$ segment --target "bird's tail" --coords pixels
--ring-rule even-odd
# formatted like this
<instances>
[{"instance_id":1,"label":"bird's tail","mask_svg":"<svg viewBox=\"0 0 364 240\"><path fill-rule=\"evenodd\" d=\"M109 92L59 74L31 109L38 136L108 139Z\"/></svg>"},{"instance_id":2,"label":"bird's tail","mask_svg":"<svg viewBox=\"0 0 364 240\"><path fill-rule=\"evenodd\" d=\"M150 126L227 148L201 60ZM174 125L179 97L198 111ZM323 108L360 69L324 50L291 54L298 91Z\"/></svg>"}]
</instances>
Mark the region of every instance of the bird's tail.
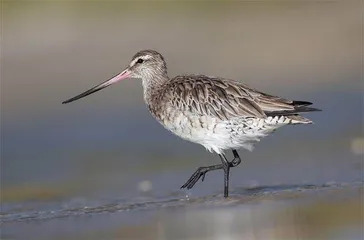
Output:
<instances>
[{"instance_id":1,"label":"bird's tail","mask_svg":"<svg viewBox=\"0 0 364 240\"><path fill-rule=\"evenodd\" d=\"M293 115L294 116L298 115L298 113L306 112L321 111L320 109L309 107L308 106L312 104L311 102L303 101L294 101L289 105L293 106L293 109L287 110L276 111L270 112L266 112L267 116L289 116Z\"/></svg>"},{"instance_id":2,"label":"bird's tail","mask_svg":"<svg viewBox=\"0 0 364 240\"><path fill-rule=\"evenodd\" d=\"M300 115L296 114L294 115L285 116L289 119L289 123L292 124L312 124L313 122L313 121Z\"/></svg>"}]
</instances>

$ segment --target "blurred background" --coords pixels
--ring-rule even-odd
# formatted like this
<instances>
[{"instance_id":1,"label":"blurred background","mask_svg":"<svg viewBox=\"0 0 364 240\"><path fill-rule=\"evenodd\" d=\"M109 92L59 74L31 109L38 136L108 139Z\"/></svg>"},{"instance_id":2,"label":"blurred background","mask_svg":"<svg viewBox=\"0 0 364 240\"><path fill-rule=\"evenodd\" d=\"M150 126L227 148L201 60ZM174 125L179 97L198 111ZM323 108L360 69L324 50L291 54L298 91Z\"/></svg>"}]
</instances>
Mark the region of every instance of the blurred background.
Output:
<instances>
[{"instance_id":1,"label":"blurred background","mask_svg":"<svg viewBox=\"0 0 364 240\"><path fill-rule=\"evenodd\" d=\"M5 239L56 239L112 239L243 239L323 239L362 239L362 198L364 140L363 135L363 6L361 1L272 1L157 1L1 1L1 208L2 234ZM69 105L60 103L121 72L136 52L145 49L155 49L165 56L170 77L186 73L204 74L236 79L267 93L293 99L310 101L324 112L305 114L316 124L283 128L258 144L253 152L239 150L243 163L231 172L232 197L228 202L222 199L223 181L222 172L209 173L203 183L199 182L190 192L178 189L198 167L218 163L220 158L209 153L201 146L184 141L171 134L154 120L143 103L141 80L127 80Z\"/></svg>"}]
</instances>

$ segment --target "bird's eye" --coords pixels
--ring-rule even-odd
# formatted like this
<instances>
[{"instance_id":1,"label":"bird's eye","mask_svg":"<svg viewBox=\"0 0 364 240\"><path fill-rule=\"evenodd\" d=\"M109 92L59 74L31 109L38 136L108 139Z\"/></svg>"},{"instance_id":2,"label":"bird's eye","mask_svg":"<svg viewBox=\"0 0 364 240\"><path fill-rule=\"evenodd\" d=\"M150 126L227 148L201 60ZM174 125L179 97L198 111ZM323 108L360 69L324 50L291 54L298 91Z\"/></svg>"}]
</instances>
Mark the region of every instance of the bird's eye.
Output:
<instances>
[{"instance_id":1,"label":"bird's eye","mask_svg":"<svg viewBox=\"0 0 364 240\"><path fill-rule=\"evenodd\" d=\"M137 64L138 63L140 64L144 62L144 60L140 58L137 60Z\"/></svg>"}]
</instances>

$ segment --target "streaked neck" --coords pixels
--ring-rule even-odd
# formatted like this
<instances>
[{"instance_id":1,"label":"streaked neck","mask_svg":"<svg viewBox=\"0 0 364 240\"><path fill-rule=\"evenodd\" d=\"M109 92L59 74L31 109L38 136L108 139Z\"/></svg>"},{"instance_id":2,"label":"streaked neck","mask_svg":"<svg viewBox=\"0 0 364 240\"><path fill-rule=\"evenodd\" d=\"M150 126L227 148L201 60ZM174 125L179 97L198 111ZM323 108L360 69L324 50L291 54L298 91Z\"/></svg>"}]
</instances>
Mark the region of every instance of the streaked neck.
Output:
<instances>
[{"instance_id":1,"label":"streaked neck","mask_svg":"<svg viewBox=\"0 0 364 240\"><path fill-rule=\"evenodd\" d=\"M158 72L154 71L153 72L149 72L149 74L144 75L142 79L143 90L144 92L144 100L147 104L150 102L152 95L160 89L163 84L169 80L169 78L166 71L162 71Z\"/></svg>"}]
</instances>

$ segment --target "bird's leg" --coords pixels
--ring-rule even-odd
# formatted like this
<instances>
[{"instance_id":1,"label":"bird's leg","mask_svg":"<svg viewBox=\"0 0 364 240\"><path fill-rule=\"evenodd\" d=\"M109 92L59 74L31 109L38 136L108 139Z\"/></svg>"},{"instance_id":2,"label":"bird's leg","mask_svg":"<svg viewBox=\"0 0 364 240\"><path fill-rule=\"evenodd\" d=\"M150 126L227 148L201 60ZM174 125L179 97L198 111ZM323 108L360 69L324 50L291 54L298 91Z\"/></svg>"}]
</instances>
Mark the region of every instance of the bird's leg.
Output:
<instances>
[{"instance_id":1,"label":"bird's leg","mask_svg":"<svg viewBox=\"0 0 364 240\"><path fill-rule=\"evenodd\" d=\"M198 180L202 177L202 181L204 181L205 176L207 172L220 169L224 169L225 177L225 182L224 184L228 186L229 179L229 173L230 167L234 167L238 166L241 162L241 161L240 157L235 149L233 150L232 150L234 158L231 162L227 162L225 155L221 156L222 155L219 155L222 161L222 164L215 165L204 167L199 167L195 172L189 179L181 188L185 188L190 189L196 184ZM225 187L226 190L223 190L228 192L228 187L227 188ZM227 197L227 193L224 192L224 196L225 194Z\"/></svg>"},{"instance_id":2,"label":"bird's leg","mask_svg":"<svg viewBox=\"0 0 364 240\"><path fill-rule=\"evenodd\" d=\"M240 156L239 156L237 151L234 149L232 150L234 158L231 162L231 167L235 167L241 163L241 161Z\"/></svg>"},{"instance_id":3,"label":"bird's leg","mask_svg":"<svg viewBox=\"0 0 364 240\"><path fill-rule=\"evenodd\" d=\"M230 168L232 164L227 160L225 155L223 154L219 154L220 158L222 162L224 173L224 197L227 198L228 196L229 182L229 178Z\"/></svg>"},{"instance_id":4,"label":"bird's leg","mask_svg":"<svg viewBox=\"0 0 364 240\"><path fill-rule=\"evenodd\" d=\"M232 150L234 158L230 163L228 160L227 160L225 155L223 154L219 154L220 158L222 162L224 173L224 197L227 198L228 196L229 183L229 179L230 167L234 167L238 166L241 162L241 161L240 157L235 149Z\"/></svg>"}]
</instances>

